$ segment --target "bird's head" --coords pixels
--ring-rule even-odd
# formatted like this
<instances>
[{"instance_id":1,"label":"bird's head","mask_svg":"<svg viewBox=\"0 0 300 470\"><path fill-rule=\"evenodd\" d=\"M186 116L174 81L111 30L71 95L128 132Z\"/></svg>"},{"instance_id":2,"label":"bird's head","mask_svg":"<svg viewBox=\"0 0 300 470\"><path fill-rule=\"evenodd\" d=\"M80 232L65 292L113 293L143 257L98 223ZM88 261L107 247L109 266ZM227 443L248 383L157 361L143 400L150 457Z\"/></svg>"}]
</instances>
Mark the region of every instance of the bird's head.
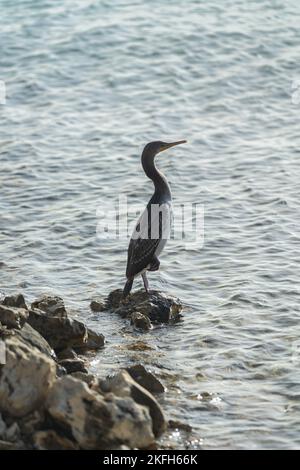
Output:
<instances>
[{"instance_id":1,"label":"bird's head","mask_svg":"<svg viewBox=\"0 0 300 470\"><path fill-rule=\"evenodd\" d=\"M163 151L174 146L188 142L185 140L181 140L174 142L168 143L160 141L156 141L148 143L145 147L143 153L154 156Z\"/></svg>"}]
</instances>

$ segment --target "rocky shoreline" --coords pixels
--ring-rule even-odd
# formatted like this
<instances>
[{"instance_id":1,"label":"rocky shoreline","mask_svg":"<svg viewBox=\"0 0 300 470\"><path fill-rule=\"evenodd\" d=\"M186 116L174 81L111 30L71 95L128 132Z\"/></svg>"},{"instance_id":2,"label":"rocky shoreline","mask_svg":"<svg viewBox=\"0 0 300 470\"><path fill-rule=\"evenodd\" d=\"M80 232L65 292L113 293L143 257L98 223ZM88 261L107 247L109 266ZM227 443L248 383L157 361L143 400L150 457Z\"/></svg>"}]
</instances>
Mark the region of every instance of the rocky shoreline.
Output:
<instances>
[{"instance_id":1,"label":"rocky shoreline","mask_svg":"<svg viewBox=\"0 0 300 470\"><path fill-rule=\"evenodd\" d=\"M140 363L118 371L113 377L99 378L89 373L87 351L105 348L105 338L71 316L60 297L44 295L28 306L22 294L2 298L0 302L0 357L0 386L0 449L150 449L157 448L157 439L168 429L180 428L180 423L168 421L157 398L166 391L163 384ZM174 323L180 321L182 306L179 300L155 291L148 294L140 290L132 294L126 301L122 300L121 290L115 290L104 300L97 298L92 300L91 308L94 312L110 310L129 320L133 328L141 331L150 331L156 323Z\"/></svg>"}]
</instances>

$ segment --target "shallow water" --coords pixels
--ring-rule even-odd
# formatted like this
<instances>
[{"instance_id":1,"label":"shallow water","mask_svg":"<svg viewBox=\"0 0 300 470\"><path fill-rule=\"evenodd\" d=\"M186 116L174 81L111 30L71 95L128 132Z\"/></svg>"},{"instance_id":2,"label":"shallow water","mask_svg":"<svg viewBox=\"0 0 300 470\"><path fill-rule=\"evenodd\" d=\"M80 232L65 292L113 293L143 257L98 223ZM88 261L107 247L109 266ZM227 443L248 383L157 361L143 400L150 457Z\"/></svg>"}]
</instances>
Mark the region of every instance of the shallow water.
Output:
<instances>
[{"instance_id":1,"label":"shallow water","mask_svg":"<svg viewBox=\"0 0 300 470\"><path fill-rule=\"evenodd\" d=\"M187 422L194 427L194 446L206 448L299 448L300 442L299 302L300 298L299 199L299 130L300 100L291 84L299 78L299 3L295 0L245 2L240 0L219 2L189 1L70 1L0 0L1 22L0 79L6 81L7 103L0 105L1 198L0 203L1 250L0 269L1 290L7 293L21 291L29 301L44 291L61 295L78 316L106 335L107 347L92 360L92 370L102 376L132 361L148 364L169 387L163 405L170 417ZM170 240L161 258L161 272L150 275L151 286L179 296L185 304L185 320L180 326L159 328L141 337L114 314L92 314L88 308L91 297L123 286L128 239L97 239L97 206L115 201L118 193L128 196L128 204L144 206L153 191L140 166L139 156L145 142L160 139L171 141L185 138L190 143L162 154L158 162L171 184L175 204L181 202L205 205L205 246L187 248L183 240ZM126 348L139 339L152 348L140 353ZM171 438L179 445L182 437L175 434Z\"/></svg>"}]
</instances>

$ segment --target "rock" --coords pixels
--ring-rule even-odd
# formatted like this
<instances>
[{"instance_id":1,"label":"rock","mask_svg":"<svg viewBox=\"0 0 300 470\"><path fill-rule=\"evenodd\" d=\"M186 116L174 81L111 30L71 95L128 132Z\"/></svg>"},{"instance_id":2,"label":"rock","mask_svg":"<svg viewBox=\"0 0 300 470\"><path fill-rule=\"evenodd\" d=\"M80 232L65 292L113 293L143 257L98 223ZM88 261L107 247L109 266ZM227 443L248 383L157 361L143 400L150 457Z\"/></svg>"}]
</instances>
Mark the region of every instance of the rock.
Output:
<instances>
[{"instance_id":1,"label":"rock","mask_svg":"<svg viewBox=\"0 0 300 470\"><path fill-rule=\"evenodd\" d=\"M30 413L23 417L18 419L19 424L21 429L22 435L27 437L27 439L31 438L34 433L39 430L44 426L45 419L45 415L43 409L40 408L39 410L35 410L31 413Z\"/></svg>"},{"instance_id":2,"label":"rock","mask_svg":"<svg viewBox=\"0 0 300 470\"><path fill-rule=\"evenodd\" d=\"M27 309L27 304L26 306L25 300L22 294L17 294L15 295L7 296L3 299L2 304L7 306L12 307Z\"/></svg>"},{"instance_id":3,"label":"rock","mask_svg":"<svg viewBox=\"0 0 300 470\"><path fill-rule=\"evenodd\" d=\"M77 371L70 374L70 375L76 379L80 380L84 382L90 387L94 385L97 381L96 377L92 374L82 372L78 371L77 373Z\"/></svg>"},{"instance_id":4,"label":"rock","mask_svg":"<svg viewBox=\"0 0 300 470\"><path fill-rule=\"evenodd\" d=\"M74 350L70 348L67 348L63 350L59 352L58 352L57 356L59 360L70 359L77 359L78 357L78 356Z\"/></svg>"},{"instance_id":5,"label":"rock","mask_svg":"<svg viewBox=\"0 0 300 470\"><path fill-rule=\"evenodd\" d=\"M20 430L19 426L17 422L14 422L6 429L5 436L8 441L12 442L16 442L20 440Z\"/></svg>"},{"instance_id":6,"label":"rock","mask_svg":"<svg viewBox=\"0 0 300 470\"><path fill-rule=\"evenodd\" d=\"M137 341L124 346L126 349L133 351L153 351L154 349L153 347L148 345L146 342L142 341Z\"/></svg>"},{"instance_id":7,"label":"rock","mask_svg":"<svg viewBox=\"0 0 300 470\"><path fill-rule=\"evenodd\" d=\"M60 312L58 316L49 316L45 310L34 309L29 309L29 314L28 323L44 337L52 348L59 351L63 349L83 346L87 340L87 329L83 323L74 319L70 319Z\"/></svg>"},{"instance_id":8,"label":"rock","mask_svg":"<svg viewBox=\"0 0 300 470\"><path fill-rule=\"evenodd\" d=\"M53 430L45 430L36 432L33 436L33 441L34 445L37 450L78 450L78 446L73 442L69 438L63 437Z\"/></svg>"},{"instance_id":9,"label":"rock","mask_svg":"<svg viewBox=\"0 0 300 470\"><path fill-rule=\"evenodd\" d=\"M104 301L102 299L98 298L94 299L93 298L90 304L90 308L95 312L100 312L105 310L106 309L106 305Z\"/></svg>"},{"instance_id":10,"label":"rock","mask_svg":"<svg viewBox=\"0 0 300 470\"><path fill-rule=\"evenodd\" d=\"M153 432L156 437L161 435L166 428L166 422L161 407L153 396L144 388L134 381L130 375L125 370L119 372L114 376L101 381L99 383L100 388L104 393L111 392L116 395L122 397L130 397L137 403L148 408L152 421L152 426Z\"/></svg>"},{"instance_id":11,"label":"rock","mask_svg":"<svg viewBox=\"0 0 300 470\"><path fill-rule=\"evenodd\" d=\"M0 414L0 439L2 439L5 437L6 427L7 429L6 424L2 417L1 412Z\"/></svg>"},{"instance_id":12,"label":"rock","mask_svg":"<svg viewBox=\"0 0 300 470\"><path fill-rule=\"evenodd\" d=\"M60 361L59 360L59 365L65 368L66 372L69 374L75 372L81 372L88 373L88 371L85 366L85 364L83 360L79 358L75 359L64 359Z\"/></svg>"},{"instance_id":13,"label":"rock","mask_svg":"<svg viewBox=\"0 0 300 470\"><path fill-rule=\"evenodd\" d=\"M137 328L146 331L150 330L152 326L149 317L139 312L133 312L131 315L131 324L132 324Z\"/></svg>"},{"instance_id":14,"label":"rock","mask_svg":"<svg viewBox=\"0 0 300 470\"><path fill-rule=\"evenodd\" d=\"M107 307L115 310L116 313L120 314L123 318L130 317L133 313L138 312L148 317L153 323L174 323L179 321L182 317L180 313L182 309L182 305L179 300L171 296L163 294L157 291L150 291L150 293L140 290L133 293L125 300L122 299L122 291L118 289L109 294L107 301Z\"/></svg>"},{"instance_id":15,"label":"rock","mask_svg":"<svg viewBox=\"0 0 300 470\"><path fill-rule=\"evenodd\" d=\"M43 295L31 304L31 308L41 310L49 316L53 316L61 318L67 318L67 312L64 303L63 299L57 296Z\"/></svg>"},{"instance_id":16,"label":"rock","mask_svg":"<svg viewBox=\"0 0 300 470\"><path fill-rule=\"evenodd\" d=\"M25 449L25 446L23 442L21 441L16 443L2 440L0 440L0 450L18 450Z\"/></svg>"},{"instance_id":17,"label":"rock","mask_svg":"<svg viewBox=\"0 0 300 470\"><path fill-rule=\"evenodd\" d=\"M153 435L151 427L151 420L147 408L137 405L130 397L120 398L110 394L104 397L92 390L84 383L69 376L66 376L56 381L49 393L46 405L49 414L56 423L70 433L82 449L98 449L109 448L113 445L127 445L132 448L139 448L146 447L153 442Z\"/></svg>"},{"instance_id":18,"label":"rock","mask_svg":"<svg viewBox=\"0 0 300 470\"><path fill-rule=\"evenodd\" d=\"M182 430L186 432L190 432L192 431L192 427L189 425L185 423L179 422L180 421L169 420L168 425L169 429L171 429Z\"/></svg>"},{"instance_id":19,"label":"rock","mask_svg":"<svg viewBox=\"0 0 300 470\"><path fill-rule=\"evenodd\" d=\"M89 328L87 328L87 337L86 341L82 346L78 347L76 347L76 350L80 351L85 350L97 350L103 348L105 343L105 339L103 335L94 331Z\"/></svg>"},{"instance_id":20,"label":"rock","mask_svg":"<svg viewBox=\"0 0 300 470\"><path fill-rule=\"evenodd\" d=\"M53 383L55 379L55 362L42 353L34 347L25 343L22 339L15 336L11 336L6 339L6 363L1 367L0 380L0 411L6 412L13 416L20 417L25 415L31 412L43 403L50 387Z\"/></svg>"},{"instance_id":21,"label":"rock","mask_svg":"<svg viewBox=\"0 0 300 470\"><path fill-rule=\"evenodd\" d=\"M12 328L21 329L27 319L29 314L27 310L23 308L19 308L11 307L1 304L0 305L0 320L1 324L7 326L7 328Z\"/></svg>"},{"instance_id":22,"label":"rock","mask_svg":"<svg viewBox=\"0 0 300 470\"><path fill-rule=\"evenodd\" d=\"M144 366L140 364L135 365L127 368L126 370L135 381L151 393L164 393L165 389L161 382L150 372L146 370Z\"/></svg>"},{"instance_id":23,"label":"rock","mask_svg":"<svg viewBox=\"0 0 300 470\"><path fill-rule=\"evenodd\" d=\"M30 324L26 323L20 331L16 330L16 335L20 337L25 342L29 345L30 345L36 348L41 352L47 356L48 356L54 359L56 358L54 351L49 345L47 341L45 340L43 336L42 336L33 328L32 328Z\"/></svg>"},{"instance_id":24,"label":"rock","mask_svg":"<svg viewBox=\"0 0 300 470\"><path fill-rule=\"evenodd\" d=\"M123 300L123 293L122 289L117 289L113 291L108 295L106 303L106 307L110 309L118 308Z\"/></svg>"}]
</instances>

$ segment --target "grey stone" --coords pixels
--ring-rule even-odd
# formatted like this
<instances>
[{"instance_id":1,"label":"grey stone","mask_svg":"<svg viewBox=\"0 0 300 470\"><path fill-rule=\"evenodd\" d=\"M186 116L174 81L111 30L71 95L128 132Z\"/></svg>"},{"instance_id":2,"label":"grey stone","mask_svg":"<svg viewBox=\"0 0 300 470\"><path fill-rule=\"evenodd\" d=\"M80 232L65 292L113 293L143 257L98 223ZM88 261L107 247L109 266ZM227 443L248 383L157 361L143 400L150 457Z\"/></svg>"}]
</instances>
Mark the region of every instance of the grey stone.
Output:
<instances>
[{"instance_id":1,"label":"grey stone","mask_svg":"<svg viewBox=\"0 0 300 470\"><path fill-rule=\"evenodd\" d=\"M156 437L161 435L166 428L166 421L162 410L156 399L155 399L151 393L134 381L127 371L123 370L113 376L99 382L100 389L105 393L110 392L121 397L131 397L134 401L143 406L146 406L149 410L150 415L152 419L152 424L153 432Z\"/></svg>"},{"instance_id":2,"label":"grey stone","mask_svg":"<svg viewBox=\"0 0 300 470\"><path fill-rule=\"evenodd\" d=\"M40 297L31 304L31 309L38 309L44 311L49 316L53 316L61 318L67 317L67 312L62 297L47 295L43 295Z\"/></svg>"},{"instance_id":3,"label":"grey stone","mask_svg":"<svg viewBox=\"0 0 300 470\"><path fill-rule=\"evenodd\" d=\"M68 348L82 347L87 342L87 329L83 323L60 314L59 316L50 316L44 311L35 308L29 310L29 314L28 323L43 336L54 350L60 350Z\"/></svg>"},{"instance_id":4,"label":"grey stone","mask_svg":"<svg viewBox=\"0 0 300 470\"><path fill-rule=\"evenodd\" d=\"M101 299L92 299L92 300L90 304L90 308L95 312L100 312L105 310L106 309L106 305L104 301Z\"/></svg>"},{"instance_id":5,"label":"grey stone","mask_svg":"<svg viewBox=\"0 0 300 470\"><path fill-rule=\"evenodd\" d=\"M1 304L0 305L0 320L1 324L6 326L8 328L12 328L21 329L27 319L29 314L27 310L23 308L19 308L11 307Z\"/></svg>"},{"instance_id":6,"label":"grey stone","mask_svg":"<svg viewBox=\"0 0 300 470\"><path fill-rule=\"evenodd\" d=\"M82 449L99 449L108 448L112 445L121 444L127 445L131 448L141 448L146 447L154 441L151 426L151 420L147 408L136 404L130 397L122 398L109 394L105 397L92 390L84 383L68 375L56 381L49 393L46 405L48 412L57 424L64 427L71 434Z\"/></svg>"},{"instance_id":7,"label":"grey stone","mask_svg":"<svg viewBox=\"0 0 300 470\"><path fill-rule=\"evenodd\" d=\"M139 312L133 312L131 315L131 324L132 324L137 328L145 331L149 331L150 330L152 326L149 317Z\"/></svg>"},{"instance_id":8,"label":"grey stone","mask_svg":"<svg viewBox=\"0 0 300 470\"><path fill-rule=\"evenodd\" d=\"M19 294L8 296L4 297L3 302L2 300L3 305L5 305L11 307L22 308L27 309L27 304L26 306L25 300L23 295L19 293Z\"/></svg>"},{"instance_id":9,"label":"grey stone","mask_svg":"<svg viewBox=\"0 0 300 470\"><path fill-rule=\"evenodd\" d=\"M122 290L118 289L111 292L107 299L107 306L124 318L131 317L133 313L138 312L148 317L154 323L176 323L183 317L180 313L182 309L182 305L179 299L173 297L156 291L151 291L147 293L143 290L137 291L129 295L127 299L122 299Z\"/></svg>"},{"instance_id":10,"label":"grey stone","mask_svg":"<svg viewBox=\"0 0 300 470\"><path fill-rule=\"evenodd\" d=\"M78 450L78 446L74 442L67 438L60 435L55 431L51 429L47 430L36 431L33 436L33 441L35 449L40 450Z\"/></svg>"},{"instance_id":11,"label":"grey stone","mask_svg":"<svg viewBox=\"0 0 300 470\"><path fill-rule=\"evenodd\" d=\"M6 412L13 416L20 417L25 415L31 412L43 403L50 387L53 383L55 379L55 362L42 353L34 347L25 343L22 339L15 336L11 336L6 339L6 363L1 367L0 382L0 411Z\"/></svg>"},{"instance_id":12,"label":"grey stone","mask_svg":"<svg viewBox=\"0 0 300 470\"><path fill-rule=\"evenodd\" d=\"M134 380L140 385L146 389L151 393L164 393L165 389L161 382L156 378L154 374L147 370L142 364L137 364L130 367L126 368L127 371Z\"/></svg>"}]
</instances>

